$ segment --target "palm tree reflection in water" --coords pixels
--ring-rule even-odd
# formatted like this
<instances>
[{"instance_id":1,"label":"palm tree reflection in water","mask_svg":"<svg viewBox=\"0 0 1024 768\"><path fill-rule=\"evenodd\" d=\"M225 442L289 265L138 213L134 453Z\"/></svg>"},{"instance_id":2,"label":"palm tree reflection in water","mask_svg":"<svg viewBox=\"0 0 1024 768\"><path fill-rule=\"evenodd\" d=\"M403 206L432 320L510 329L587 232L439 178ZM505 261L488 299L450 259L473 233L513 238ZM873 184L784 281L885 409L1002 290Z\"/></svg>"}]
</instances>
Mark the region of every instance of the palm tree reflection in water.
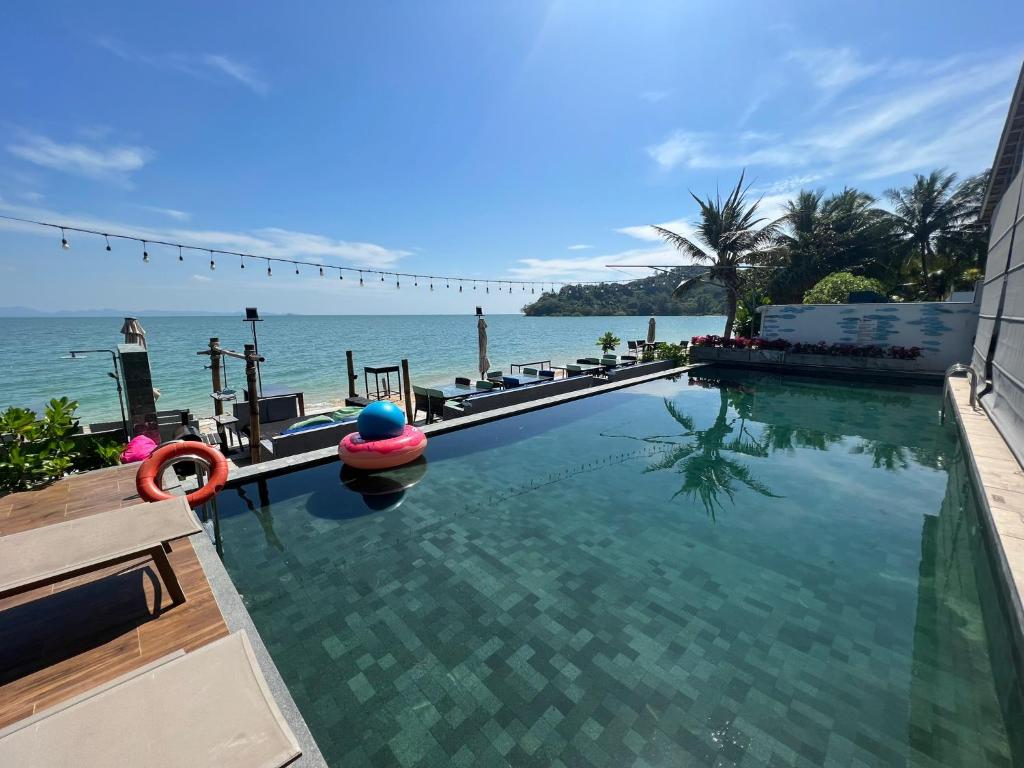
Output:
<instances>
[{"instance_id":1,"label":"palm tree reflection in water","mask_svg":"<svg viewBox=\"0 0 1024 768\"><path fill-rule=\"evenodd\" d=\"M734 457L743 456L764 458L769 454L769 448L757 440L746 427L750 416L751 398L744 387L715 380L712 385L718 389L720 397L719 412L710 428L697 430L692 417L680 411L674 402L665 397L664 404L669 414L684 430L681 434L634 438L650 443L666 446L664 457L645 469L644 473L668 470L674 470L683 476L683 484L672 498L684 495L693 500L699 499L709 517L716 520L716 510L724 510L722 496L734 503L738 483L765 497L780 498L763 483L754 477L749 468ZM691 383L709 386L704 382L691 376ZM682 437L687 442L677 442ZM730 417L730 406L734 412Z\"/></svg>"}]
</instances>

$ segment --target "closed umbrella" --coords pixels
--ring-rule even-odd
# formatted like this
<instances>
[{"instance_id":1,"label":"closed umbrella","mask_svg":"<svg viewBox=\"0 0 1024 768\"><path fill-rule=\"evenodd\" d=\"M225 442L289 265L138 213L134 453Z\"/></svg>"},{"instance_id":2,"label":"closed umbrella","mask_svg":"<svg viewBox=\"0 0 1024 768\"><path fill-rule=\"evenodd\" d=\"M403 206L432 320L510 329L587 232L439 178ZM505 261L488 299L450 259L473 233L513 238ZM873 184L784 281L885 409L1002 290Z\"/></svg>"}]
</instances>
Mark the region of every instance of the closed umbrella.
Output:
<instances>
[{"instance_id":1,"label":"closed umbrella","mask_svg":"<svg viewBox=\"0 0 1024 768\"><path fill-rule=\"evenodd\" d=\"M656 321L654 317L649 318L648 328L646 342L648 344L654 344L656 339Z\"/></svg>"},{"instance_id":2,"label":"closed umbrella","mask_svg":"<svg viewBox=\"0 0 1024 768\"><path fill-rule=\"evenodd\" d=\"M490 363L488 357L488 344L487 325L483 316L478 316L478 343L479 367L481 378L485 378L487 372L490 368Z\"/></svg>"},{"instance_id":3,"label":"closed umbrella","mask_svg":"<svg viewBox=\"0 0 1024 768\"><path fill-rule=\"evenodd\" d=\"M137 344L145 348L147 347L146 338L146 333L137 318L125 317L121 331L127 344Z\"/></svg>"}]
</instances>

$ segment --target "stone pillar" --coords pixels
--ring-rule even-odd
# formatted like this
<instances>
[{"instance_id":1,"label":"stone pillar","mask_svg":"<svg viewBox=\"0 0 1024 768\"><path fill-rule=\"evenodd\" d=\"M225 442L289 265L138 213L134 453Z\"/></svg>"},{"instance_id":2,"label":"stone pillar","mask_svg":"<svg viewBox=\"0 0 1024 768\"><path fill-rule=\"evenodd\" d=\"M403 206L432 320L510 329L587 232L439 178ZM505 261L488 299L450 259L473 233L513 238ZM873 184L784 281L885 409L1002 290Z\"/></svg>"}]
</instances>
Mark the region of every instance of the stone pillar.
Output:
<instances>
[{"instance_id":1,"label":"stone pillar","mask_svg":"<svg viewBox=\"0 0 1024 768\"><path fill-rule=\"evenodd\" d=\"M159 444L160 439L149 359L147 349L137 344L118 344L118 351L121 363L127 409L127 416L131 433L130 437L145 434Z\"/></svg>"}]
</instances>

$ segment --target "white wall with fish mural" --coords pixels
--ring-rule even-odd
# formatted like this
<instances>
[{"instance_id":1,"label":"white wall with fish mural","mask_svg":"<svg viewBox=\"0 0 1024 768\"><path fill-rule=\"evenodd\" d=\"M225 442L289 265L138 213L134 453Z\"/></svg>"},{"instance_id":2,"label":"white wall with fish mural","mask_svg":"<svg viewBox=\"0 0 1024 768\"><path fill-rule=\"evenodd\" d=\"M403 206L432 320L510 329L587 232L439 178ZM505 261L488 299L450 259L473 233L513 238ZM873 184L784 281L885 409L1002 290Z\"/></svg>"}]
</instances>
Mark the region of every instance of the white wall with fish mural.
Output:
<instances>
[{"instance_id":1,"label":"white wall with fish mural","mask_svg":"<svg viewBox=\"0 0 1024 768\"><path fill-rule=\"evenodd\" d=\"M773 305L762 308L761 336L768 339L784 339L793 342L918 347L922 349L922 361L927 361L930 369L943 370L954 362L970 363L972 345L978 324L979 308L978 303L925 302L917 303L786 305Z\"/></svg>"}]
</instances>

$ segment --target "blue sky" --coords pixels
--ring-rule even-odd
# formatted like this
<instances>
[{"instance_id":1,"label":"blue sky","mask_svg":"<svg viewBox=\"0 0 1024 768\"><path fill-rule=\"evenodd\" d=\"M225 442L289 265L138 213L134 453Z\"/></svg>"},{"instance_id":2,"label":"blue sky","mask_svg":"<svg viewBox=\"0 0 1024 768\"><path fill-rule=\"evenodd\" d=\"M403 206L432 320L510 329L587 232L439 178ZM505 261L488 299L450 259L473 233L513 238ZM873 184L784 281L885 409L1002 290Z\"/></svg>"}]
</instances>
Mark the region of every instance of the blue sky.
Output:
<instances>
[{"instance_id":1,"label":"blue sky","mask_svg":"<svg viewBox=\"0 0 1024 768\"><path fill-rule=\"evenodd\" d=\"M990 164L1023 53L1024 4L1017 2L774 2L515 2L272 3L7 3L0 63L0 213L322 263L529 280L621 278L606 263L674 263L680 260L653 237L646 224L669 222L685 231L696 211L687 189L703 194L731 185L745 166L770 215L802 185L836 190L849 183L876 194L938 165L969 175ZM329 313L465 312L481 300L478 294L357 284L276 270L273 278L224 258L211 273L207 258L151 247L152 263L142 264L141 248L79 236L65 253L54 233L0 223L0 304L41 308L232 309L255 303L267 311ZM515 312L525 301L520 292L483 297L489 312Z\"/></svg>"}]
</instances>

